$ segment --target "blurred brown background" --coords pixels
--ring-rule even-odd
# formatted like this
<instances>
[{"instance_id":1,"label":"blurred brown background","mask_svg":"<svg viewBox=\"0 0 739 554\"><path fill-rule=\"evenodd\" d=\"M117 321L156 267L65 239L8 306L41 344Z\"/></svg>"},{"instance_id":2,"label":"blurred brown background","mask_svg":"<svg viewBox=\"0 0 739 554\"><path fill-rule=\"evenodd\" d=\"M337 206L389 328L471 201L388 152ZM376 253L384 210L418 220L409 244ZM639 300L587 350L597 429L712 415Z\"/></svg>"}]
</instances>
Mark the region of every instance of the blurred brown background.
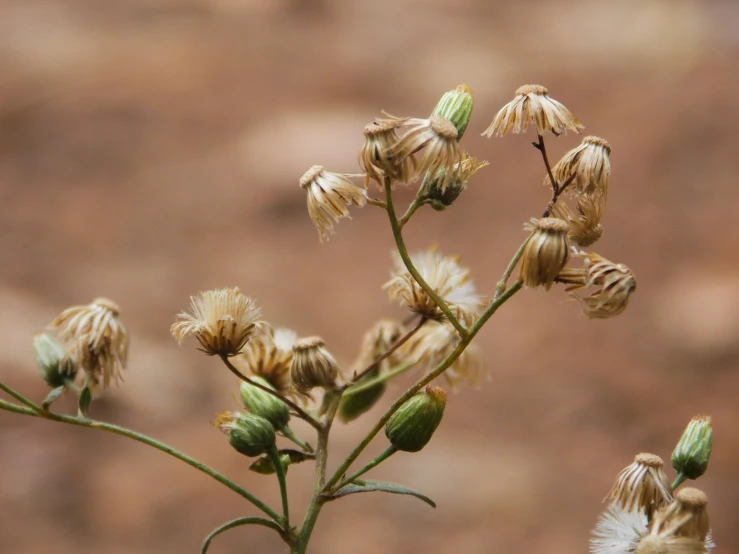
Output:
<instances>
[{"instance_id":1,"label":"blurred brown background","mask_svg":"<svg viewBox=\"0 0 739 554\"><path fill-rule=\"evenodd\" d=\"M209 423L220 409L234 408L235 380L214 360L197 353L193 341L178 349L168 332L176 314L199 289L236 285L258 299L269 322L322 336L341 361L351 362L363 331L379 317L403 315L379 288L389 275L391 236L381 211L368 206L339 224L337 236L320 245L296 181L307 167L318 162L336 171L355 172L362 127L383 108L396 115L427 115L443 92L465 82L476 92L476 111L464 142L471 154L491 161L453 208L441 214L423 209L406 230L412 251L437 243L472 267L478 287L488 294L522 237L522 223L546 206L542 164L527 135L489 141L478 136L521 83L543 83L586 124L586 132L606 137L613 145L611 193L598 253L633 267L640 285L624 315L611 321L585 321L561 291L525 291L499 312L479 337L492 377L476 391L464 386L451 398L444 423L423 453L396 456L374 474L421 489L440 504L435 512L414 499L377 494L353 497L326 507L313 540L312 553L493 552L586 553L589 534L616 473L639 451L652 451L666 458L691 415L707 412L714 417L715 447L709 470L699 485L707 491L718 552L739 550L739 433L739 263L737 128L739 124L739 5L733 1L501 1L97 0L1 0L0 5L0 378L40 401L47 391L35 371L30 341L61 309L105 294L120 303L133 340L127 381L93 405L93 416L127 425L172 443L278 504L276 482L246 471L248 460L238 456ZM227 520L256 510L205 476L156 451L118 437L0 412L0 553L197 552L207 531ZM262 528L240 528L215 540L211 552L285 552L282 543ZM360 439L380 407L350 426L336 425L332 465ZM300 513L311 491L309 466L290 470L294 511ZM572 135L548 142L554 160L580 141ZM371 452L385 448L382 435Z\"/></svg>"}]
</instances>

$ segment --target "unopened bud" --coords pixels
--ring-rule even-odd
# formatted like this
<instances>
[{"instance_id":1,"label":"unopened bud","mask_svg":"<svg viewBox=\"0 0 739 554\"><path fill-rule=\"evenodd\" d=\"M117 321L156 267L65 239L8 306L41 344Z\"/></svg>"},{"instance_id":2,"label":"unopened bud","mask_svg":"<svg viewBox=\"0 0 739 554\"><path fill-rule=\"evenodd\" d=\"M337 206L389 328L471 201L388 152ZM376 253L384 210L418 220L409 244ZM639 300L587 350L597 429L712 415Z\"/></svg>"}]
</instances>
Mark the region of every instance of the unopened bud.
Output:
<instances>
[{"instance_id":1,"label":"unopened bud","mask_svg":"<svg viewBox=\"0 0 739 554\"><path fill-rule=\"evenodd\" d=\"M372 408L385 391L386 387L385 381L358 392L351 394L351 389L344 394L340 402L337 415L341 421L346 423L357 418ZM376 368L356 382L356 386L360 386L375 378L379 375L379 369Z\"/></svg>"},{"instance_id":2,"label":"unopened bud","mask_svg":"<svg viewBox=\"0 0 739 554\"><path fill-rule=\"evenodd\" d=\"M462 84L457 86L454 90L444 93L431 114L440 116L452 122L458 131L457 141L461 140L469 122L473 110L474 100L472 92L466 85Z\"/></svg>"},{"instance_id":3,"label":"unopened bud","mask_svg":"<svg viewBox=\"0 0 739 554\"><path fill-rule=\"evenodd\" d=\"M240 384L240 396L245 408L251 413L255 415L260 416L268 420L276 430L282 430L287 424L290 418L289 407L283 402L275 396L267 392L248 382L245 381ZM258 376L253 376L249 379L267 388L274 390L271 384L263 378Z\"/></svg>"},{"instance_id":4,"label":"unopened bud","mask_svg":"<svg viewBox=\"0 0 739 554\"><path fill-rule=\"evenodd\" d=\"M335 388L339 372L338 363L325 347L323 340L318 337L311 337L298 340L293 346L293 356L290 367L291 380L297 390L304 393L315 387L322 387L328 389Z\"/></svg>"},{"instance_id":5,"label":"unopened bud","mask_svg":"<svg viewBox=\"0 0 739 554\"><path fill-rule=\"evenodd\" d=\"M673 468L680 474L690 479L696 479L705 473L710 457L712 446L712 429L710 416L699 415L692 418L674 450L671 460Z\"/></svg>"},{"instance_id":6,"label":"unopened bud","mask_svg":"<svg viewBox=\"0 0 739 554\"><path fill-rule=\"evenodd\" d=\"M232 447L240 453L250 457L255 457L265 453L275 445L276 439L275 431L271 423L263 417L254 414L232 413L227 412L218 416L217 423L222 431L227 434L228 440Z\"/></svg>"},{"instance_id":7,"label":"unopened bud","mask_svg":"<svg viewBox=\"0 0 739 554\"><path fill-rule=\"evenodd\" d=\"M393 446L399 450L410 452L420 451L429 441L442 419L446 401L446 394L440 387L427 387L405 402L391 417L385 426L385 434Z\"/></svg>"},{"instance_id":8,"label":"unopened bud","mask_svg":"<svg viewBox=\"0 0 739 554\"><path fill-rule=\"evenodd\" d=\"M71 359L65 357L66 353L64 348L60 343L50 336L44 333L40 333L33 337L33 348L39 370L43 378L49 386L55 388L64 385L66 381L73 379L77 371L77 367Z\"/></svg>"}]
</instances>

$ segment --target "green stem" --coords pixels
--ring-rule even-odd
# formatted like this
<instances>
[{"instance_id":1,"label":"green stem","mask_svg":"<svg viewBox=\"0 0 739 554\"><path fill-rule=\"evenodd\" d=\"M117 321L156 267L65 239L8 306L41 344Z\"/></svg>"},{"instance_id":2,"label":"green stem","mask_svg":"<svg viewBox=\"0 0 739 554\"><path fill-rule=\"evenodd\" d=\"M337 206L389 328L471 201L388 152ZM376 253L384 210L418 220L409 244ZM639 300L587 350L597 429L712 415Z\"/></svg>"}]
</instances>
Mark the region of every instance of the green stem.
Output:
<instances>
[{"instance_id":1,"label":"green stem","mask_svg":"<svg viewBox=\"0 0 739 554\"><path fill-rule=\"evenodd\" d=\"M673 492L677 487L678 487L685 481L689 478L682 473L678 473L678 474L674 482L673 482L671 487Z\"/></svg>"},{"instance_id":2,"label":"green stem","mask_svg":"<svg viewBox=\"0 0 739 554\"><path fill-rule=\"evenodd\" d=\"M383 201L368 197L367 199L367 203L374 206L379 207L383 209L386 209L386 205Z\"/></svg>"},{"instance_id":3,"label":"green stem","mask_svg":"<svg viewBox=\"0 0 739 554\"><path fill-rule=\"evenodd\" d=\"M289 507L287 491L286 476L285 469L281 462L279 453L274 445L267 453L268 456L274 466L279 484L282 503L282 507L284 519L283 526L286 531L290 529L289 520Z\"/></svg>"},{"instance_id":4,"label":"green stem","mask_svg":"<svg viewBox=\"0 0 739 554\"><path fill-rule=\"evenodd\" d=\"M280 400L291 408L297 415L299 417L307 422L316 429L320 429L320 424L318 421L292 401L283 396L275 390L251 379L239 371L230 361L226 355L220 357L229 370L240 379L270 394Z\"/></svg>"},{"instance_id":5,"label":"green stem","mask_svg":"<svg viewBox=\"0 0 739 554\"><path fill-rule=\"evenodd\" d=\"M425 198L423 194L422 195L420 190L419 192L410 205L405 213L400 219L398 223L401 230L410 219L419 207L423 205Z\"/></svg>"},{"instance_id":6,"label":"green stem","mask_svg":"<svg viewBox=\"0 0 739 554\"><path fill-rule=\"evenodd\" d=\"M286 426L279 431L283 436L294 443L307 453L314 453L313 448L307 443L303 441L298 437L294 433L290 427Z\"/></svg>"},{"instance_id":7,"label":"green stem","mask_svg":"<svg viewBox=\"0 0 739 554\"><path fill-rule=\"evenodd\" d=\"M496 284L496 288L493 299L497 299L506 290L507 282L519 261L530 238L529 235L523 242L510 261L500 281Z\"/></svg>"},{"instance_id":8,"label":"green stem","mask_svg":"<svg viewBox=\"0 0 739 554\"><path fill-rule=\"evenodd\" d=\"M456 318L447 304L433 289L420 274L412 262L403 239L401 229L394 208L392 194L391 180L386 178L384 187L386 194L387 211L393 234L399 254L409 272L414 279L434 302L439 309L446 317L459 333L460 337L467 338L469 333L465 327Z\"/></svg>"},{"instance_id":9,"label":"green stem","mask_svg":"<svg viewBox=\"0 0 739 554\"><path fill-rule=\"evenodd\" d=\"M10 387L1 382L0 383L0 389L7 393L11 397L20 402L32 410L38 413L42 413L44 410L39 406L34 403L29 399L25 397Z\"/></svg>"},{"instance_id":10,"label":"green stem","mask_svg":"<svg viewBox=\"0 0 739 554\"><path fill-rule=\"evenodd\" d=\"M398 451L396 447L391 445L383 452L359 470L350 476L344 479L336 488L337 491L356 480L360 476L372 469L387 459L392 455Z\"/></svg>"},{"instance_id":11,"label":"green stem","mask_svg":"<svg viewBox=\"0 0 739 554\"><path fill-rule=\"evenodd\" d=\"M36 417L67 424L101 430L126 437L159 450L182 461L216 480L244 498L267 515L276 521L280 521L280 515L262 501L221 474L195 459L168 445L129 429L115 425L89 419L82 419L72 416L54 414L50 412L40 412L0 400L0 409L9 411L29 416Z\"/></svg>"},{"instance_id":12,"label":"green stem","mask_svg":"<svg viewBox=\"0 0 739 554\"><path fill-rule=\"evenodd\" d=\"M406 363L398 366L389 371L374 378L353 385L344 391L344 396L350 396L364 391L393 378L405 372L415 366L415 363Z\"/></svg>"}]
</instances>

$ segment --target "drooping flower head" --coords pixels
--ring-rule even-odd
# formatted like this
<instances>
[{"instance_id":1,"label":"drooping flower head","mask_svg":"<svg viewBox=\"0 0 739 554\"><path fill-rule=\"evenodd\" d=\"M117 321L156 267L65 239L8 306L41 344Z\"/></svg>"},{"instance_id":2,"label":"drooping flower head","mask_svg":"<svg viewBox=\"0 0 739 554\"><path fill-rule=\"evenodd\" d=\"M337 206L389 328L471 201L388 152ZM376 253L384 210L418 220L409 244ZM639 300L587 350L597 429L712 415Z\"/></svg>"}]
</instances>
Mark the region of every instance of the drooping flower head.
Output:
<instances>
[{"instance_id":1,"label":"drooping flower head","mask_svg":"<svg viewBox=\"0 0 739 554\"><path fill-rule=\"evenodd\" d=\"M446 179L444 173L447 170L441 170L432 178L427 178L428 183L424 195L432 201L432 207L438 210L451 206L466 188L469 181L474 174L481 169L490 164L486 161L481 161L471 156L466 152L462 152L462 160L452 168L453 179Z\"/></svg>"},{"instance_id":2,"label":"drooping flower head","mask_svg":"<svg viewBox=\"0 0 739 554\"><path fill-rule=\"evenodd\" d=\"M552 174L560 187L573 175L576 175L567 190L571 196L586 195L594 198L599 197L606 201L611 170L610 161L611 146L606 140L595 136L589 136L584 138L580 145L566 153L563 157L552 169ZM552 186L548 174L544 179L545 186Z\"/></svg>"},{"instance_id":3,"label":"drooping flower head","mask_svg":"<svg viewBox=\"0 0 739 554\"><path fill-rule=\"evenodd\" d=\"M434 248L427 251L411 255L411 261L421 276L427 283L447 304L455 316L466 324L472 323L477 316L482 304L482 297L477 293L468 269L459 265L456 257L445 257ZM427 318L442 321L445 317L432 299L416 281L407 269L399 255L394 252L395 270L392 277L382 288L387 289L391 300L399 300L407 305L410 310Z\"/></svg>"},{"instance_id":4,"label":"drooping flower head","mask_svg":"<svg viewBox=\"0 0 739 554\"><path fill-rule=\"evenodd\" d=\"M292 391L290 377L290 364L293 354L292 348L297 340L297 335L293 330L282 328L273 329L266 325L264 331L247 342L241 354L235 357L232 361L236 368L264 379L278 392L283 395L290 395Z\"/></svg>"},{"instance_id":5,"label":"drooping flower head","mask_svg":"<svg viewBox=\"0 0 739 554\"><path fill-rule=\"evenodd\" d=\"M539 135L549 132L558 135L568 130L579 133L585 128L577 119L564 105L550 97L547 89L540 85L523 85L516 90L514 99L503 107L496 115L493 121L482 135L489 137L494 135L502 137L509 132L518 133L525 132L530 124L534 125Z\"/></svg>"},{"instance_id":6,"label":"drooping flower head","mask_svg":"<svg viewBox=\"0 0 739 554\"><path fill-rule=\"evenodd\" d=\"M324 341L319 337L308 337L297 340L293 346L293 356L290 366L290 372L292 383L298 392L307 393L313 388L320 387L327 389L332 389L336 387L340 372L338 363L331 353L326 349Z\"/></svg>"},{"instance_id":7,"label":"drooping flower head","mask_svg":"<svg viewBox=\"0 0 739 554\"><path fill-rule=\"evenodd\" d=\"M388 118L377 119L364 127L365 142L359 152L359 166L366 175L365 186L366 188L372 178L382 190L384 184L384 178L388 177L403 183L411 182L415 175L415 159L411 156L406 157L397 164L390 155L390 151L398 141L397 129L409 118Z\"/></svg>"},{"instance_id":8,"label":"drooping flower head","mask_svg":"<svg viewBox=\"0 0 739 554\"><path fill-rule=\"evenodd\" d=\"M605 231L600 222L605 204L605 198L600 196L592 197L580 194L577 198L577 213L574 212L564 200L561 195L552 208L552 216L566 221L569 227L568 236L571 243L577 246L584 247L590 246L599 240Z\"/></svg>"},{"instance_id":9,"label":"drooping flower head","mask_svg":"<svg viewBox=\"0 0 739 554\"><path fill-rule=\"evenodd\" d=\"M564 267L569 259L568 225L565 221L552 217L532 220L530 224L526 224L524 228L532 233L524 249L521 260L520 276L525 286L530 287L544 286L547 291L551 288L557 276Z\"/></svg>"},{"instance_id":10,"label":"drooping flower head","mask_svg":"<svg viewBox=\"0 0 739 554\"><path fill-rule=\"evenodd\" d=\"M606 499L621 506L625 510L630 511L641 510L649 517L658 509L672 501L671 487L663 468L663 460L657 455L646 453L640 453L635 458L633 463L621 471Z\"/></svg>"},{"instance_id":11,"label":"drooping flower head","mask_svg":"<svg viewBox=\"0 0 739 554\"><path fill-rule=\"evenodd\" d=\"M67 356L74 365L84 371L90 384L94 387L101 383L106 389L112 381L119 381L122 377L122 370L126 367L128 355L129 339L127 331L120 318L120 307L108 298L97 298L89 305L71 307L65 310L52 321L50 326L57 329L58 337L67 346Z\"/></svg>"},{"instance_id":12,"label":"drooping flower head","mask_svg":"<svg viewBox=\"0 0 739 554\"><path fill-rule=\"evenodd\" d=\"M256 334L263 324L259 319L261 311L252 299L242 294L238 287L204 291L191 298L191 313L183 312L177 315L179 320L172 325L171 332L180 345L186 335L193 335L200 343L202 351L209 355L214 355L231 357L240 353L249 339Z\"/></svg>"},{"instance_id":13,"label":"drooping flower head","mask_svg":"<svg viewBox=\"0 0 739 554\"><path fill-rule=\"evenodd\" d=\"M334 222L338 222L340 218L349 217L348 206L353 204L360 207L366 204L367 199L365 190L351 182L345 175L329 172L319 165L313 165L300 179L300 187L306 191L308 212L322 240L326 240L333 231Z\"/></svg>"}]
</instances>

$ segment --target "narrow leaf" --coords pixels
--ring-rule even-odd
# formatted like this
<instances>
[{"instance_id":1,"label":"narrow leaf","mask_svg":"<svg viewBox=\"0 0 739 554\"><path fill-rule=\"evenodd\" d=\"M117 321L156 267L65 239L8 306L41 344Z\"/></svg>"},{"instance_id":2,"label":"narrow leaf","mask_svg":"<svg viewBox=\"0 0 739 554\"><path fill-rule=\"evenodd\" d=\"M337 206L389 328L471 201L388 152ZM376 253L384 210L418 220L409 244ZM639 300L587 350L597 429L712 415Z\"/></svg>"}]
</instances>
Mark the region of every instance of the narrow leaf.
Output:
<instances>
[{"instance_id":1,"label":"narrow leaf","mask_svg":"<svg viewBox=\"0 0 739 554\"><path fill-rule=\"evenodd\" d=\"M206 554L212 540L218 535L226 531L239 526L251 524L268 527L282 534L283 532L278 524L269 520L257 517L242 517L226 523L213 530L206 538L201 548L201 554Z\"/></svg>"},{"instance_id":2,"label":"narrow leaf","mask_svg":"<svg viewBox=\"0 0 739 554\"><path fill-rule=\"evenodd\" d=\"M308 460L315 459L315 455L291 449L283 449L278 451L282 465L285 468L292 464L299 463ZM249 469L257 473L267 475L275 473L275 468L269 456L264 455L251 464Z\"/></svg>"},{"instance_id":3,"label":"narrow leaf","mask_svg":"<svg viewBox=\"0 0 739 554\"><path fill-rule=\"evenodd\" d=\"M79 395L78 402L78 411L80 417L87 417L88 410L92 400L92 395L91 390L88 386L84 386Z\"/></svg>"},{"instance_id":4,"label":"narrow leaf","mask_svg":"<svg viewBox=\"0 0 739 554\"><path fill-rule=\"evenodd\" d=\"M380 491L395 494L408 495L416 497L432 507L436 509L436 503L428 497L414 490L398 484L380 481L361 481L357 480L356 482L346 485L332 495L328 496L328 500L333 500L346 495L365 492Z\"/></svg>"},{"instance_id":5,"label":"narrow leaf","mask_svg":"<svg viewBox=\"0 0 739 554\"><path fill-rule=\"evenodd\" d=\"M61 394L65 388L64 386L59 386L50 391L42 403L42 408L47 411L51 405Z\"/></svg>"}]
</instances>

